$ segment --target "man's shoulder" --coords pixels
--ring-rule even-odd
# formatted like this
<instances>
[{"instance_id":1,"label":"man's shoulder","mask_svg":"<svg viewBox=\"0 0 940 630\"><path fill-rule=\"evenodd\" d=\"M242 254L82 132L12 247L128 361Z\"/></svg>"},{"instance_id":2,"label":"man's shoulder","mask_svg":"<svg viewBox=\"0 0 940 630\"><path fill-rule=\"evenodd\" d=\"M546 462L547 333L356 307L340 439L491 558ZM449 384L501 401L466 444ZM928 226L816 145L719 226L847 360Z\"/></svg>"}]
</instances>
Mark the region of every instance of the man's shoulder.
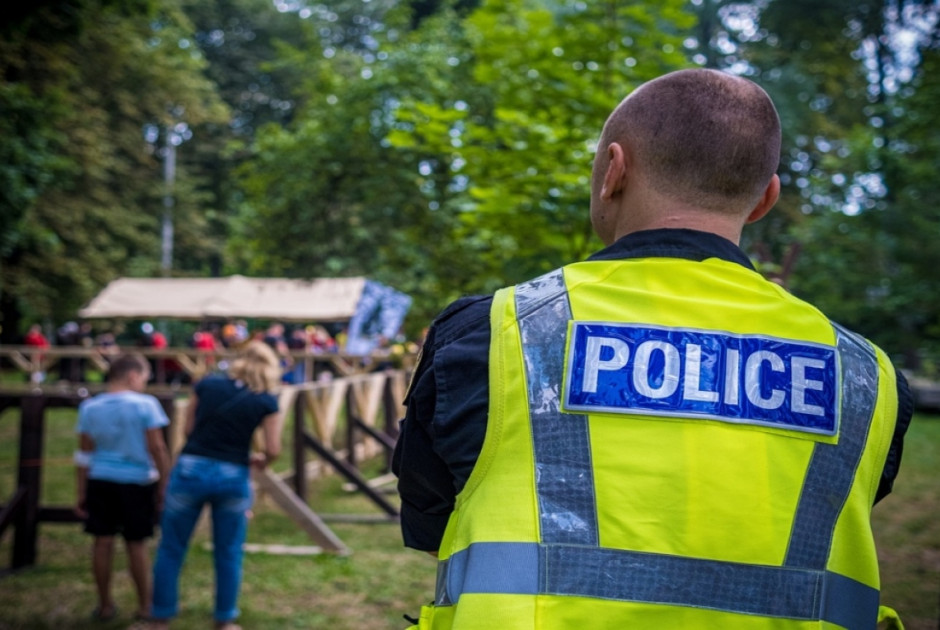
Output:
<instances>
[{"instance_id":1,"label":"man's shoulder","mask_svg":"<svg viewBox=\"0 0 940 630\"><path fill-rule=\"evenodd\" d=\"M493 295L475 295L461 297L446 307L435 319L432 325L438 342L444 342L455 337L461 336L483 325L489 326L490 309L493 299Z\"/></svg>"},{"instance_id":2,"label":"man's shoulder","mask_svg":"<svg viewBox=\"0 0 940 630\"><path fill-rule=\"evenodd\" d=\"M435 325L456 318L477 317L483 315L488 316L490 306L493 299L493 295L473 295L461 297L453 301L439 314L435 320Z\"/></svg>"},{"instance_id":3,"label":"man's shoulder","mask_svg":"<svg viewBox=\"0 0 940 630\"><path fill-rule=\"evenodd\" d=\"M492 296L475 295L462 297L449 304L432 322L421 349L418 361L406 399L410 401L416 388L426 387L421 384L435 381L422 378L432 371L432 365L439 354L446 354L450 347L461 346L460 354L466 360L477 354L487 356L489 341L489 316Z\"/></svg>"}]
</instances>

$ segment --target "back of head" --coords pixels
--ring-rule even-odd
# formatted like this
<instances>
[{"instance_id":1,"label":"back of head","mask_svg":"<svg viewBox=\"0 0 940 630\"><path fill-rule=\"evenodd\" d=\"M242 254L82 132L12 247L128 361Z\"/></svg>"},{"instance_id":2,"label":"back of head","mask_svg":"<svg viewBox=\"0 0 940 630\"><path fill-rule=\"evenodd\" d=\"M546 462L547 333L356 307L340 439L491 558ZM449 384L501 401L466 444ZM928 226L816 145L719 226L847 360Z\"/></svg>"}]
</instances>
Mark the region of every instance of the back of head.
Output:
<instances>
[{"instance_id":1,"label":"back of head","mask_svg":"<svg viewBox=\"0 0 940 630\"><path fill-rule=\"evenodd\" d=\"M232 363L228 373L231 378L243 381L253 391L257 392L274 391L280 383L280 366L278 357L269 345L261 341L251 341L240 351L238 356Z\"/></svg>"},{"instance_id":2,"label":"back of head","mask_svg":"<svg viewBox=\"0 0 940 630\"><path fill-rule=\"evenodd\" d=\"M780 122L773 104L766 92L749 80L714 70L692 69L670 73L644 84L623 101L607 120L601 140L601 147L617 141L630 146L649 186L658 193L704 210L720 212L736 212L749 208L759 200L779 164L781 139Z\"/></svg>"},{"instance_id":3,"label":"back of head","mask_svg":"<svg viewBox=\"0 0 940 630\"><path fill-rule=\"evenodd\" d=\"M148 372L150 368L146 359L141 355L137 353L127 353L118 357L111 363L107 377L108 382L113 383L117 383L125 380L129 374L134 372L141 373Z\"/></svg>"}]
</instances>

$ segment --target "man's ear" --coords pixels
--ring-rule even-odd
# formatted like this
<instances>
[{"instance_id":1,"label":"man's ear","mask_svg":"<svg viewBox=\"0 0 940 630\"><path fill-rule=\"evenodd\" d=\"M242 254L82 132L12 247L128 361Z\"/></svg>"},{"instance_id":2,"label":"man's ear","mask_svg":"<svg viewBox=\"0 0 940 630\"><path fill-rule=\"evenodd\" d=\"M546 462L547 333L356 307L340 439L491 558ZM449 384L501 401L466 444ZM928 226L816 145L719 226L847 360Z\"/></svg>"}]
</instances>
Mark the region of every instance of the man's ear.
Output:
<instances>
[{"instance_id":1,"label":"man's ear","mask_svg":"<svg viewBox=\"0 0 940 630\"><path fill-rule=\"evenodd\" d=\"M624 186L627 164L627 159L623 147L618 143L611 143L607 148L609 162L604 177L603 183L600 194L601 200L608 201L620 193Z\"/></svg>"},{"instance_id":2,"label":"man's ear","mask_svg":"<svg viewBox=\"0 0 940 630\"><path fill-rule=\"evenodd\" d=\"M774 174L759 201L747 216L746 223L752 223L757 221L767 214L777 201L779 197L781 186L780 180L777 174Z\"/></svg>"}]
</instances>

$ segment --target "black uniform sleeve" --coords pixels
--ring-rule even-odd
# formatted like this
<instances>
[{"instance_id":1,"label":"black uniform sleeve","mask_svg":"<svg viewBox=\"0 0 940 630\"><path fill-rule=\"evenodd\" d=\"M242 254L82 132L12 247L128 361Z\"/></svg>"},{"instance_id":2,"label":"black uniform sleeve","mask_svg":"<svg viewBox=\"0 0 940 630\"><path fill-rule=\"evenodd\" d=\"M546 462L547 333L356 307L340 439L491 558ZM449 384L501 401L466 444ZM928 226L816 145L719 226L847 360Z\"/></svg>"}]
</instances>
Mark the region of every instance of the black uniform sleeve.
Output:
<instances>
[{"instance_id":1,"label":"black uniform sleeve","mask_svg":"<svg viewBox=\"0 0 940 630\"><path fill-rule=\"evenodd\" d=\"M875 499L875 504L889 494L892 490L894 481L899 471L903 448L903 441L913 415L914 407L914 400L906 379L900 370L896 370L897 377L898 415L895 430L886 460Z\"/></svg>"},{"instance_id":2,"label":"black uniform sleeve","mask_svg":"<svg viewBox=\"0 0 940 630\"><path fill-rule=\"evenodd\" d=\"M463 487L479 455L485 435L488 404L489 311L492 298L476 297L458 300L441 314L430 329L405 402L406 411L393 458L393 472L399 477L398 488L402 501L401 525L405 546L426 551L437 551L457 495Z\"/></svg>"}]
</instances>

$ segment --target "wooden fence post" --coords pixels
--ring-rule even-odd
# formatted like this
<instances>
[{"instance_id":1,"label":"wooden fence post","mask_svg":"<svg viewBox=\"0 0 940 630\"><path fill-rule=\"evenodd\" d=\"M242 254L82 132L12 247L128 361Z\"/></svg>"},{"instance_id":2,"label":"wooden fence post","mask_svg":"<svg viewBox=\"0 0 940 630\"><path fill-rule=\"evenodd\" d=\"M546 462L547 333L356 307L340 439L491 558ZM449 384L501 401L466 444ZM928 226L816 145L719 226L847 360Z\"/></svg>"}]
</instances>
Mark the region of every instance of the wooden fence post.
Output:
<instances>
[{"instance_id":1,"label":"wooden fence post","mask_svg":"<svg viewBox=\"0 0 940 630\"><path fill-rule=\"evenodd\" d=\"M39 506L41 487L41 475L43 452L43 435L45 402L43 396L30 395L24 397L21 402L20 445L19 455L18 488L25 490L24 503L20 506L15 522L15 532L12 553L12 570L36 564L39 515Z\"/></svg>"},{"instance_id":2,"label":"wooden fence post","mask_svg":"<svg viewBox=\"0 0 940 630\"><path fill-rule=\"evenodd\" d=\"M357 468L357 459L355 446L356 428L359 411L357 405L354 392L354 388L352 385L346 390L346 460L350 467Z\"/></svg>"},{"instance_id":3,"label":"wooden fence post","mask_svg":"<svg viewBox=\"0 0 940 630\"><path fill-rule=\"evenodd\" d=\"M307 498L306 464L304 434L304 407L306 403L306 391L298 389L294 404L293 447L293 488L296 495L306 504Z\"/></svg>"}]
</instances>

